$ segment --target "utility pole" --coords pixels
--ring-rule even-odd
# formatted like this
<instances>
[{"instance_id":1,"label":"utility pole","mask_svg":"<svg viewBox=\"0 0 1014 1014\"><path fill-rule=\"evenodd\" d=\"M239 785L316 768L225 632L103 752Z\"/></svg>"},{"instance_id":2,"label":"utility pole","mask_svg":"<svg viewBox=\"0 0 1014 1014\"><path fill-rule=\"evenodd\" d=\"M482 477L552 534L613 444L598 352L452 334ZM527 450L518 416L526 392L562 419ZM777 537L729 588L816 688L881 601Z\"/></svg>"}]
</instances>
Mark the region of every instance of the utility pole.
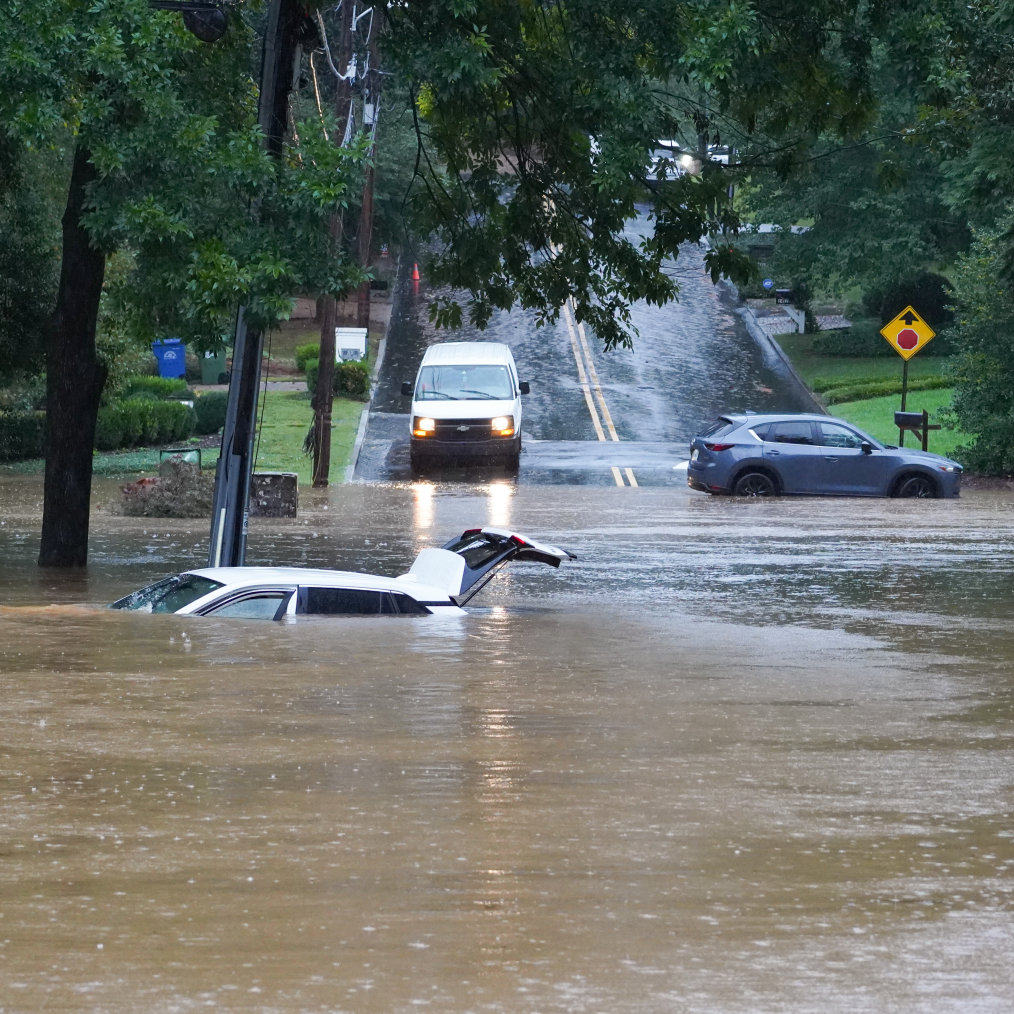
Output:
<instances>
[{"instance_id":1,"label":"utility pole","mask_svg":"<svg viewBox=\"0 0 1014 1014\"><path fill-rule=\"evenodd\" d=\"M370 162L367 167L358 232L358 251L360 268L367 269L372 262L372 245L375 171L372 160L376 147L376 137L379 120L382 77L379 66L378 27L371 25L371 36L369 48L369 71L364 83L364 125L371 129ZM367 279L360 284L357 296L357 326L369 329L371 308L371 282Z\"/></svg>"},{"instance_id":2,"label":"utility pole","mask_svg":"<svg viewBox=\"0 0 1014 1014\"><path fill-rule=\"evenodd\" d=\"M245 557L259 385L263 347L263 331L247 327L245 307L241 306L238 312L226 418L217 468L208 566L244 566ZM277 159L282 153L288 114L288 96L291 85L300 24L305 15L299 0L272 0L263 43L258 119L266 150Z\"/></svg>"},{"instance_id":3,"label":"utility pole","mask_svg":"<svg viewBox=\"0 0 1014 1014\"><path fill-rule=\"evenodd\" d=\"M334 373L336 353L335 344L335 332L337 324L337 303L333 294L326 294L322 301L319 364L317 386L312 402L314 417L312 436L313 456L312 484L313 488L325 488L329 482ZM353 54L354 5L348 0L341 4L341 32L338 49L337 75L335 101L337 128L335 139L338 146L344 143L352 111L352 76L350 72ZM339 211L334 211L329 222L329 235L333 253L337 251L342 239L343 229L343 214Z\"/></svg>"}]
</instances>

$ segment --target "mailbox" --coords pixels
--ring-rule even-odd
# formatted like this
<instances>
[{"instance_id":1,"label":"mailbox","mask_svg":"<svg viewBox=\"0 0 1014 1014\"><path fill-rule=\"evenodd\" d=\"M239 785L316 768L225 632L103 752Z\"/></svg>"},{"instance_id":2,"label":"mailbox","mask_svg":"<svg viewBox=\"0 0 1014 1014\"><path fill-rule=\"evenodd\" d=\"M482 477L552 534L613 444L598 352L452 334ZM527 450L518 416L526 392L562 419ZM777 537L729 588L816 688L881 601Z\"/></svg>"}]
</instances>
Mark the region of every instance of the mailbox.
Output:
<instances>
[{"instance_id":1,"label":"mailbox","mask_svg":"<svg viewBox=\"0 0 1014 1014\"><path fill-rule=\"evenodd\" d=\"M925 421L923 412L910 412L896 411L894 415L895 425L900 428L917 428L921 430Z\"/></svg>"}]
</instances>

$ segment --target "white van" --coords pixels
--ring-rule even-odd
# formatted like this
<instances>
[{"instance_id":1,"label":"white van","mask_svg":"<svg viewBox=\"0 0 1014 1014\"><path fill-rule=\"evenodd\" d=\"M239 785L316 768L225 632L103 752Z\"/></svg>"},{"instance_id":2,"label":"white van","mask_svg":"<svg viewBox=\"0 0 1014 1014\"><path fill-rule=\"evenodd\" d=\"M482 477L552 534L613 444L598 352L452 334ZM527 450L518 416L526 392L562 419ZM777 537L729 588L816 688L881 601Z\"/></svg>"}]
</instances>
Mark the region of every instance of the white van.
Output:
<instances>
[{"instance_id":1,"label":"white van","mask_svg":"<svg viewBox=\"0 0 1014 1014\"><path fill-rule=\"evenodd\" d=\"M520 395L529 393L529 383L519 381L513 356L506 345L493 342L447 342L431 346L425 353L414 385L407 381L402 384L402 395L412 397L411 420L411 463L414 471L422 471L430 463L468 460L503 463L509 472L516 472L519 468L522 411Z\"/></svg>"}]
</instances>

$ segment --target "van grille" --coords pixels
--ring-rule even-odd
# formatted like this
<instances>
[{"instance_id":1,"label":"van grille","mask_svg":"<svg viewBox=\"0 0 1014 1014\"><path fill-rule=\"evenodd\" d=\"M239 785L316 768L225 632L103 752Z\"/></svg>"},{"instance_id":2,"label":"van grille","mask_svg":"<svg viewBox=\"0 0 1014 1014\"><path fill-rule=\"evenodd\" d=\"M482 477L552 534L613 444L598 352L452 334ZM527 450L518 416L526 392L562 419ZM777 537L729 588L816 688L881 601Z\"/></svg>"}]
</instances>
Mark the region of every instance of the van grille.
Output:
<instances>
[{"instance_id":1,"label":"van grille","mask_svg":"<svg viewBox=\"0 0 1014 1014\"><path fill-rule=\"evenodd\" d=\"M473 419L454 419L436 420L436 428L434 436L438 440L461 442L473 440L488 440L492 438L491 423L491 418Z\"/></svg>"}]
</instances>

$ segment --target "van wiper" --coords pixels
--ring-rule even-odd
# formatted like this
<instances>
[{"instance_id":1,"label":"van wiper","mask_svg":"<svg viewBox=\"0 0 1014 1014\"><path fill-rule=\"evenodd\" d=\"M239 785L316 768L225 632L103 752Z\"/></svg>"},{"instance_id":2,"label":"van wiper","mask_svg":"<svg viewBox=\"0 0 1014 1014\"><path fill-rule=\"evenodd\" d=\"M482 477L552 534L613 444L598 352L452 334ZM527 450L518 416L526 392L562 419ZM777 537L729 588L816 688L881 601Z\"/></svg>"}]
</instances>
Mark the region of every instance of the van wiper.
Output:
<instances>
[{"instance_id":1,"label":"van wiper","mask_svg":"<svg viewBox=\"0 0 1014 1014\"><path fill-rule=\"evenodd\" d=\"M510 400L501 398L499 396L483 391L467 389L461 389L461 393L479 395L488 400Z\"/></svg>"}]
</instances>

